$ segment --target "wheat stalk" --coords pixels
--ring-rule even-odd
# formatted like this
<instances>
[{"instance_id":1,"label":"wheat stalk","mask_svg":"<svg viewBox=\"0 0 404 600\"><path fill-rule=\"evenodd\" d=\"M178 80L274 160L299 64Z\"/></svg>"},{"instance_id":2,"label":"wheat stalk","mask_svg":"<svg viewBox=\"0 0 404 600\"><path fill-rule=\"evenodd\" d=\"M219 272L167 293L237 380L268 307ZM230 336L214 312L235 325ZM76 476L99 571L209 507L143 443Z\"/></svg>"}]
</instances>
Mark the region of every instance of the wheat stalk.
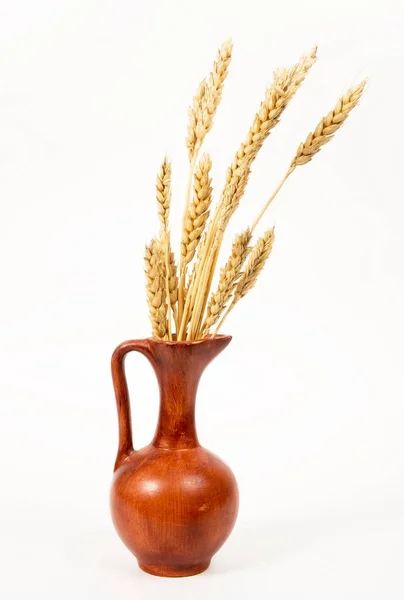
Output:
<instances>
[{"instance_id":1,"label":"wheat stalk","mask_svg":"<svg viewBox=\"0 0 404 600\"><path fill-rule=\"evenodd\" d=\"M197 249L197 256L194 262L191 274L189 278L188 288L184 289L186 302L186 309L188 306L188 294L190 290L194 284L196 276L200 267L202 256L203 248L206 241L206 235L207 237L206 230L203 234ZM185 333L188 325L189 319L189 314L185 309L183 317L179 323L179 327L177 331L177 340L180 341L186 338Z\"/></svg>"},{"instance_id":2,"label":"wheat stalk","mask_svg":"<svg viewBox=\"0 0 404 600\"><path fill-rule=\"evenodd\" d=\"M233 299L216 329L213 335L216 335L218 331L223 324L228 315L241 298L242 298L255 286L257 279L263 268L268 258L271 253L275 237L274 228L265 232L263 236L259 238L252 250L245 269L235 287Z\"/></svg>"},{"instance_id":3,"label":"wheat stalk","mask_svg":"<svg viewBox=\"0 0 404 600\"><path fill-rule=\"evenodd\" d=\"M296 167L310 162L314 155L318 153L323 146L331 140L336 132L343 124L353 109L358 103L362 95L366 85L366 79L357 86L348 90L338 101L333 110L320 120L313 133L310 133L304 142L300 144L287 172L274 192L270 197L256 218L251 227L253 232L257 225L268 208L288 178L294 171Z\"/></svg>"},{"instance_id":4,"label":"wheat stalk","mask_svg":"<svg viewBox=\"0 0 404 600\"><path fill-rule=\"evenodd\" d=\"M192 310L191 329L191 337L197 334L198 326L202 319L209 293L212 280L225 230L231 217L237 208L248 182L251 165L272 129L279 121L281 115L303 81L307 73L314 63L316 59L317 48L315 47L306 55L302 56L298 63L289 69L285 69L275 72L273 84L268 88L246 138L239 148L230 167L227 172L226 183L214 216L208 230L208 236L200 270L197 275L191 293L188 293L188 304L184 317Z\"/></svg>"},{"instance_id":5,"label":"wheat stalk","mask_svg":"<svg viewBox=\"0 0 404 600\"><path fill-rule=\"evenodd\" d=\"M174 274L171 262L174 260L171 249L169 226L169 217L171 201L171 174L172 172L171 163L165 156L156 179L156 193L158 212L160 223L160 241L165 269L165 279L166 295L168 307L167 311L168 339L172 341L171 313L173 312L175 318L174 304L171 301L171 290L174 284L177 285L177 281L174 282L173 277L176 273L176 268L174 262Z\"/></svg>"},{"instance_id":6,"label":"wheat stalk","mask_svg":"<svg viewBox=\"0 0 404 600\"><path fill-rule=\"evenodd\" d=\"M153 336L161 339L165 339L168 333L166 296L165 285L165 273L164 264L161 259L161 251L159 242L153 238L150 244L145 246L145 263L146 287L150 318L152 326Z\"/></svg>"},{"instance_id":7,"label":"wheat stalk","mask_svg":"<svg viewBox=\"0 0 404 600\"><path fill-rule=\"evenodd\" d=\"M205 336L213 325L219 320L232 296L234 290L241 275L241 269L251 249L249 245L251 238L251 229L247 229L236 236L232 246L231 254L226 264L221 270L217 290L211 296L206 311L206 315L203 327L203 335Z\"/></svg>"},{"instance_id":8,"label":"wheat stalk","mask_svg":"<svg viewBox=\"0 0 404 600\"><path fill-rule=\"evenodd\" d=\"M232 41L227 39L217 53L217 58L213 66L213 70L207 78L202 81L193 100L192 105L189 110L189 115L188 134L186 140L186 145L188 149L190 164L183 219L183 231L186 227L186 220L189 208L193 174L199 150L207 133L209 132L213 124L213 119L221 99L224 82L227 76L232 54ZM179 320L181 321L183 314L185 280L186 278L186 266L181 253L180 268L180 274L178 304L179 308Z\"/></svg>"}]
</instances>

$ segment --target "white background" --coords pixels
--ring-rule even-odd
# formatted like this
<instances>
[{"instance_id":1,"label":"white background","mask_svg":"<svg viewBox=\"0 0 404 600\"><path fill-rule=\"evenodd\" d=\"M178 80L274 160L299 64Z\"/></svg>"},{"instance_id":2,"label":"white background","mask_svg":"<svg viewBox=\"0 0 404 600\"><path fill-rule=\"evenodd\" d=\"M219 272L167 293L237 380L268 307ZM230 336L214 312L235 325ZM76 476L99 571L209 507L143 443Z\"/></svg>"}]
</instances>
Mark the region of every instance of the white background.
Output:
<instances>
[{"instance_id":1,"label":"white background","mask_svg":"<svg viewBox=\"0 0 404 600\"><path fill-rule=\"evenodd\" d=\"M403 219L403 8L399 2L261 1L66 0L2 1L0 17L1 379L0 468L0 596L5 599L50 599L206 598L344 600L402 599L404 546ZM303 51L318 43L320 59L255 162L251 182L225 244L225 255L233 234L250 222L283 174L297 146L347 87L367 76L371 79L365 97L336 138L314 161L294 174L264 219L263 228L276 224L277 238L273 255L256 289L239 306L225 326L234 341L203 376L196 410L201 443L229 462L238 479L241 497L240 515L234 533L203 575L178 581L145 575L114 532L109 516L108 495L117 442L116 414L109 368L110 353L121 340L149 335L142 262L143 246L157 230L154 190L155 175L165 151L174 161L173 235L178 242L188 160L184 143L188 106L201 78L209 72L217 47L230 35L235 42L233 63L215 125L205 144L214 161L214 185L219 191L232 156L246 133L274 67L293 64ZM157 387L151 369L139 355L128 358L128 377L133 400L135 444L138 448L151 440L157 416Z\"/></svg>"}]
</instances>

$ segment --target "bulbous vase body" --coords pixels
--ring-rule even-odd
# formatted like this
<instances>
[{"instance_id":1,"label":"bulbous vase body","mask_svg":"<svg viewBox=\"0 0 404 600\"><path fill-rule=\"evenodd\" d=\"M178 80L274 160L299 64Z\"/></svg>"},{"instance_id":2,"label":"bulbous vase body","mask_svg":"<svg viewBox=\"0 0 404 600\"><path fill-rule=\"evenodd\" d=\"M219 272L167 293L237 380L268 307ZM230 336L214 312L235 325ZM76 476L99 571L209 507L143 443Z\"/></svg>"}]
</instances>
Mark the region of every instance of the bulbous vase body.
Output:
<instances>
[{"instance_id":1,"label":"bulbous vase body","mask_svg":"<svg viewBox=\"0 0 404 600\"><path fill-rule=\"evenodd\" d=\"M212 453L200 446L195 430L195 399L199 379L205 367L231 341L229 336L218 336L195 342L165 342L152 339L125 342L115 350L112 360L112 371L117 402L120 435L119 446L111 492L111 511L115 528L123 541L136 557L142 570L155 575L177 577L198 574L207 568L213 555L217 552L229 535L234 525L238 510L238 490L235 478L228 466ZM123 366L124 356L131 350L140 351L148 357L157 375L160 389L160 415L155 435L151 444L140 450L134 451L132 445L129 399Z\"/></svg>"}]
</instances>

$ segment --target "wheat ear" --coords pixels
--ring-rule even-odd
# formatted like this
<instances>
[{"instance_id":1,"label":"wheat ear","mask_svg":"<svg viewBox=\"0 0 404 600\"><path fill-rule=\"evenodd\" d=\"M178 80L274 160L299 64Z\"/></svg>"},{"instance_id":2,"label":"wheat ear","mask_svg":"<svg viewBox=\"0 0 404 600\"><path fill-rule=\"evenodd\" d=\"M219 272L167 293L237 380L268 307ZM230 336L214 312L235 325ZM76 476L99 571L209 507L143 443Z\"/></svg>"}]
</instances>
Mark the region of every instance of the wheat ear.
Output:
<instances>
[{"instance_id":1,"label":"wheat ear","mask_svg":"<svg viewBox=\"0 0 404 600\"><path fill-rule=\"evenodd\" d=\"M231 40L226 40L218 51L216 60L214 63L212 72L200 85L189 110L189 118L188 133L186 141L190 162L197 153L202 144L205 137L212 127L215 114L221 99L224 82L227 76L232 54L233 45Z\"/></svg>"},{"instance_id":2,"label":"wheat ear","mask_svg":"<svg viewBox=\"0 0 404 600\"><path fill-rule=\"evenodd\" d=\"M216 324L222 315L231 297L241 275L241 269L251 249L249 245L251 238L251 229L247 229L236 236L232 246L231 254L225 266L221 270L217 290L211 296L206 311L206 316L203 325L203 335L206 336L210 328Z\"/></svg>"},{"instance_id":3,"label":"wheat ear","mask_svg":"<svg viewBox=\"0 0 404 600\"><path fill-rule=\"evenodd\" d=\"M184 267L192 261L197 247L204 230L209 214L209 209L212 199L212 191L210 173L212 163L209 155L204 154L201 158L194 174L193 191L193 198L189 206L185 221L182 237L181 253Z\"/></svg>"},{"instance_id":4,"label":"wheat ear","mask_svg":"<svg viewBox=\"0 0 404 600\"><path fill-rule=\"evenodd\" d=\"M352 109L358 104L366 85L366 79L356 87L348 90L338 101L334 109L328 113L328 115L321 120L315 129L313 133L310 133L305 142L301 143L291 164L292 169L299 165L305 164L311 160L313 156L319 152L322 146L329 142L333 137L336 132L342 125L349 115Z\"/></svg>"},{"instance_id":5,"label":"wheat ear","mask_svg":"<svg viewBox=\"0 0 404 600\"><path fill-rule=\"evenodd\" d=\"M145 264L146 284L147 298L149 309L149 313L152 326L153 336L160 339L165 339L168 333L167 316L166 290L165 285L165 272L164 265L161 259L161 251L159 242L153 238L150 244L145 246Z\"/></svg>"},{"instance_id":6,"label":"wheat ear","mask_svg":"<svg viewBox=\"0 0 404 600\"><path fill-rule=\"evenodd\" d=\"M271 253L275 237L274 227L264 233L262 237L258 239L250 254L246 267L237 284L234 291L233 299L216 329L214 335L218 332L228 315L240 299L242 298L254 287L258 277L262 270L268 258Z\"/></svg>"},{"instance_id":7,"label":"wheat ear","mask_svg":"<svg viewBox=\"0 0 404 600\"><path fill-rule=\"evenodd\" d=\"M287 172L274 192L270 197L256 218L251 227L252 232L254 230L264 214L288 178L294 171L297 166L306 164L319 152L322 147L332 139L334 135L346 120L352 110L358 103L362 95L366 85L366 80L361 82L358 86L348 90L338 101L333 110L319 122L313 133L310 133L304 142L300 144Z\"/></svg>"},{"instance_id":8,"label":"wheat ear","mask_svg":"<svg viewBox=\"0 0 404 600\"><path fill-rule=\"evenodd\" d=\"M156 180L156 192L158 213L160 222L160 229L162 236L169 229L169 216L171 201L171 176L172 172L171 163L166 156L165 156L158 173Z\"/></svg>"},{"instance_id":9,"label":"wheat ear","mask_svg":"<svg viewBox=\"0 0 404 600\"><path fill-rule=\"evenodd\" d=\"M227 172L226 182L221 198L209 227L207 241L199 272L196 277L193 288L188 295L188 306L185 311L184 318L192 311L190 339L197 335L198 325L201 321L209 294L211 284L225 230L230 219L237 208L247 185L250 172L251 165L269 134L279 121L281 115L303 81L316 59L317 48L315 47L306 55L302 56L298 63L289 69L283 69L275 72L273 84L268 88L246 138L239 148L230 167Z\"/></svg>"},{"instance_id":10,"label":"wheat ear","mask_svg":"<svg viewBox=\"0 0 404 600\"><path fill-rule=\"evenodd\" d=\"M167 304L168 306L167 311L168 339L172 341L171 313L175 316L174 306L171 301L174 285L177 286L176 275L176 268L171 249L169 225L169 217L171 201L171 162L165 156L156 179L156 193L159 219L160 221L160 241L163 260L165 267L165 281Z\"/></svg>"},{"instance_id":11,"label":"wheat ear","mask_svg":"<svg viewBox=\"0 0 404 600\"><path fill-rule=\"evenodd\" d=\"M166 270L165 270L166 284L166 294L168 291L169 297L169 304L171 308L176 329L178 328L178 322L177 315L176 306L178 299L178 285L177 266L175 260L175 255L171 250L169 254L168 267L168 278ZM166 264L164 269L167 269L167 265ZM168 289L167 286L167 281L168 283Z\"/></svg>"}]
</instances>

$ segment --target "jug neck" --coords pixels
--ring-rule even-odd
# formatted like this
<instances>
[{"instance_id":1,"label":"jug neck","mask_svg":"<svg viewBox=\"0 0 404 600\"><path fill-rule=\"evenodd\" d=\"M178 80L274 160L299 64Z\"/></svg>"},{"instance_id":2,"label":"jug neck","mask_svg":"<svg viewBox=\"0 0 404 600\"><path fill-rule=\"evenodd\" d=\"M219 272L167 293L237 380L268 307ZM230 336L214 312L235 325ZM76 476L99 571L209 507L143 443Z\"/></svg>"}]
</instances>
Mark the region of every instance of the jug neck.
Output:
<instances>
[{"instance_id":1,"label":"jug neck","mask_svg":"<svg viewBox=\"0 0 404 600\"><path fill-rule=\"evenodd\" d=\"M151 351L153 355L153 366L158 379L160 391L160 406L158 423L152 443L155 447L170 449L187 449L199 446L195 422L195 405L198 386L201 375L206 367L228 344L231 340L231 336L218 336L194 342L166 342L154 340L149 340Z\"/></svg>"},{"instance_id":2,"label":"jug neck","mask_svg":"<svg viewBox=\"0 0 404 600\"><path fill-rule=\"evenodd\" d=\"M196 431L195 418L195 409L196 395L199 379L197 381L191 372L179 374L178 373L162 372L159 379L160 385L160 405L158 422L154 438L152 444L161 448L192 448L199 445Z\"/></svg>"}]
</instances>

